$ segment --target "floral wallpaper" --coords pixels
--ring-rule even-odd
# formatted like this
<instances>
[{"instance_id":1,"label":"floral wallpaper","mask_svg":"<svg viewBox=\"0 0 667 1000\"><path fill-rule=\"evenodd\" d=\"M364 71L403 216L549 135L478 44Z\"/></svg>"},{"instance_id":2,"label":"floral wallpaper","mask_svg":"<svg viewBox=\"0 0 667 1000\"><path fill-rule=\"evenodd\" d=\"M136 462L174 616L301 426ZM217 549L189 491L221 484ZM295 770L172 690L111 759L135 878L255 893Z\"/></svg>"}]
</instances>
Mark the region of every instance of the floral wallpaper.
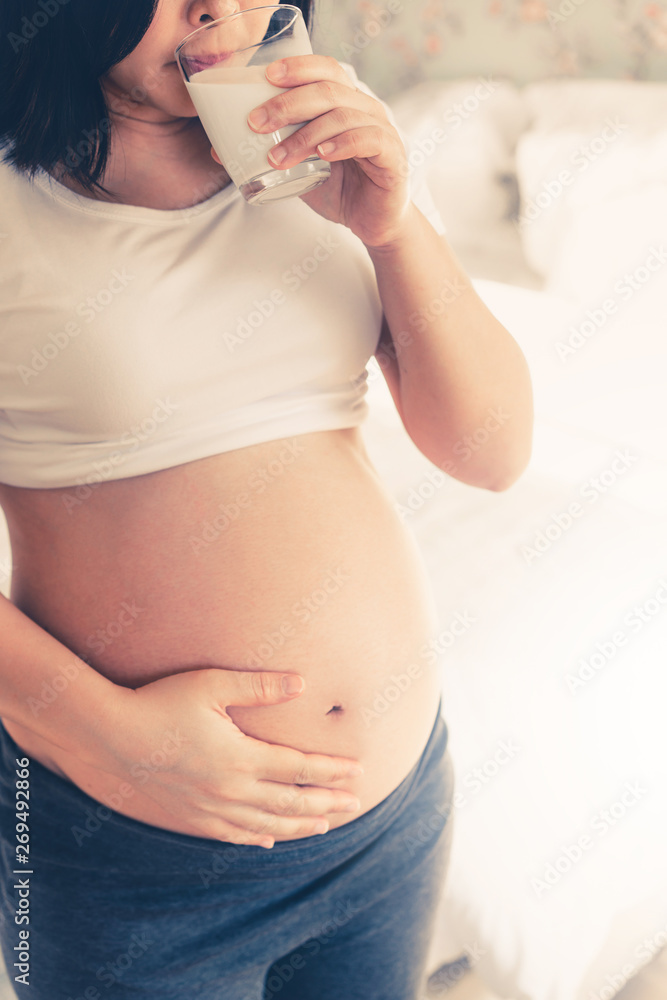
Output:
<instances>
[{"instance_id":1,"label":"floral wallpaper","mask_svg":"<svg viewBox=\"0 0 667 1000\"><path fill-rule=\"evenodd\" d=\"M385 98L426 79L444 79L489 74L521 84L546 77L606 77L648 80L667 80L667 1L627 0L316 0L314 40L315 50L354 64L360 77Z\"/></svg>"}]
</instances>

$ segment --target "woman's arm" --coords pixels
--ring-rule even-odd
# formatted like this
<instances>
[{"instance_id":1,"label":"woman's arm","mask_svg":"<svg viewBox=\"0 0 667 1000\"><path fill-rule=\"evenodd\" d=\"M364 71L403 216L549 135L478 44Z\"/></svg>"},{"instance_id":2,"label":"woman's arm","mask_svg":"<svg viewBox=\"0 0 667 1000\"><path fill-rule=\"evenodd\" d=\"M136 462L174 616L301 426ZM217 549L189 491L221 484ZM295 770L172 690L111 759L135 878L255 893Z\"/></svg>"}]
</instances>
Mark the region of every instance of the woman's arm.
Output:
<instances>
[{"instance_id":1,"label":"woman's arm","mask_svg":"<svg viewBox=\"0 0 667 1000\"><path fill-rule=\"evenodd\" d=\"M268 153L272 164L283 170L315 154L332 163L328 182L300 197L321 216L348 227L366 245L374 265L386 320L378 359L409 435L422 453L446 472L469 484L500 491L516 480L530 459L533 420L532 391L527 363L517 343L480 300L448 246L409 198L409 165L404 142L390 119L389 108L355 83L346 69L331 56L309 55L281 59L266 67L267 80L286 90L264 102L247 119L254 131L268 133L289 124L307 122ZM396 364L390 361L392 347Z\"/></svg>"},{"instance_id":2,"label":"woman's arm","mask_svg":"<svg viewBox=\"0 0 667 1000\"><path fill-rule=\"evenodd\" d=\"M506 489L521 475L529 461L532 447L533 407L532 387L527 362L517 343L481 300L444 237L440 236L413 204L401 236L385 246L367 248L374 266L385 314L377 357L407 432L422 453L445 472L465 483L496 491Z\"/></svg>"},{"instance_id":3,"label":"woman's arm","mask_svg":"<svg viewBox=\"0 0 667 1000\"><path fill-rule=\"evenodd\" d=\"M28 617L7 599L0 595L0 716L23 726L87 764L112 769L117 760L113 747L112 734L117 731L120 714L126 702L127 689L118 686L96 671Z\"/></svg>"}]
</instances>

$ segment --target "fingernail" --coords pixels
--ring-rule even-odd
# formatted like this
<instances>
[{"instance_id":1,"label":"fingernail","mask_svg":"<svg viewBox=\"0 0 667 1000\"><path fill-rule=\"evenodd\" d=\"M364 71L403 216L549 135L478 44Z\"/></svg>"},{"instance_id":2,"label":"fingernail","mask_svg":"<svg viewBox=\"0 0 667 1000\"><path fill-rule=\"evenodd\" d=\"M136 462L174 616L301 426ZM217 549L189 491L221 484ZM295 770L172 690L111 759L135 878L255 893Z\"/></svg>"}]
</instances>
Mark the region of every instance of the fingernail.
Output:
<instances>
[{"instance_id":1,"label":"fingernail","mask_svg":"<svg viewBox=\"0 0 667 1000\"><path fill-rule=\"evenodd\" d=\"M354 812L358 811L362 807L358 799L353 802L349 802L344 806L343 811Z\"/></svg>"},{"instance_id":2,"label":"fingernail","mask_svg":"<svg viewBox=\"0 0 667 1000\"><path fill-rule=\"evenodd\" d=\"M317 150L321 156L325 156L330 154L334 152L336 148L336 143L329 141L318 145Z\"/></svg>"},{"instance_id":3,"label":"fingernail","mask_svg":"<svg viewBox=\"0 0 667 1000\"><path fill-rule=\"evenodd\" d=\"M363 774L364 772L363 768L359 765L354 765L349 768L348 773L351 776L358 776Z\"/></svg>"},{"instance_id":4,"label":"fingernail","mask_svg":"<svg viewBox=\"0 0 667 1000\"><path fill-rule=\"evenodd\" d=\"M269 152L270 159L276 164L280 164L286 158L287 154L286 150L281 147L276 147Z\"/></svg>"},{"instance_id":5,"label":"fingernail","mask_svg":"<svg viewBox=\"0 0 667 1000\"><path fill-rule=\"evenodd\" d=\"M283 675L281 683L283 692L286 694L294 694L298 693L303 689L304 683L303 679L297 675Z\"/></svg>"},{"instance_id":6,"label":"fingernail","mask_svg":"<svg viewBox=\"0 0 667 1000\"><path fill-rule=\"evenodd\" d=\"M325 821L320 821L315 825L314 829L314 833L318 834L322 834L327 832L329 828L329 824Z\"/></svg>"},{"instance_id":7,"label":"fingernail","mask_svg":"<svg viewBox=\"0 0 667 1000\"><path fill-rule=\"evenodd\" d=\"M248 116L248 123L255 128L260 128L266 124L268 120L268 113L265 108L261 107L252 111Z\"/></svg>"},{"instance_id":8,"label":"fingernail","mask_svg":"<svg viewBox=\"0 0 667 1000\"><path fill-rule=\"evenodd\" d=\"M287 67L283 61L279 61L267 67L267 75L274 80L281 79L287 74Z\"/></svg>"}]
</instances>

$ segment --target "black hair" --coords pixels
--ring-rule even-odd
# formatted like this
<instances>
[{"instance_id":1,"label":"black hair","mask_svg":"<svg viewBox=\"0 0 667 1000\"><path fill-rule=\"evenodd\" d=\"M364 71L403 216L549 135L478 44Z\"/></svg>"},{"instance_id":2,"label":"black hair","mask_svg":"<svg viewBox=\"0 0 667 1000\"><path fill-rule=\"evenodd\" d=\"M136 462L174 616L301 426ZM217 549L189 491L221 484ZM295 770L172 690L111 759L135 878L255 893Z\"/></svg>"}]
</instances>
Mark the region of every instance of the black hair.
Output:
<instances>
[{"instance_id":1,"label":"black hair","mask_svg":"<svg viewBox=\"0 0 667 1000\"><path fill-rule=\"evenodd\" d=\"M106 190L98 179L103 175L109 155L110 111L99 79L134 50L147 31L155 15L159 0L0 0L0 38L3 51L0 60L0 140L3 160L32 177L39 168L50 171L59 166L88 191ZM311 31L314 0L291 0L291 4L300 8Z\"/></svg>"}]
</instances>

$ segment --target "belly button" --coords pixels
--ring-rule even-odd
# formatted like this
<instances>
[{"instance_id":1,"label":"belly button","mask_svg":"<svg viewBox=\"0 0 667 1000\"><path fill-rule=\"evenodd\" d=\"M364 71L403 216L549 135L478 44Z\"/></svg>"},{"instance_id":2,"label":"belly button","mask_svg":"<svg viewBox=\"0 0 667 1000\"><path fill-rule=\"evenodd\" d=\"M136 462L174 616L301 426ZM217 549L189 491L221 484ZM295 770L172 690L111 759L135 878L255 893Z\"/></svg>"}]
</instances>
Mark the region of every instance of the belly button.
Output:
<instances>
[{"instance_id":1,"label":"belly button","mask_svg":"<svg viewBox=\"0 0 667 1000\"><path fill-rule=\"evenodd\" d=\"M326 714L339 713L341 713L343 710L342 706L338 705L334 705Z\"/></svg>"}]
</instances>

